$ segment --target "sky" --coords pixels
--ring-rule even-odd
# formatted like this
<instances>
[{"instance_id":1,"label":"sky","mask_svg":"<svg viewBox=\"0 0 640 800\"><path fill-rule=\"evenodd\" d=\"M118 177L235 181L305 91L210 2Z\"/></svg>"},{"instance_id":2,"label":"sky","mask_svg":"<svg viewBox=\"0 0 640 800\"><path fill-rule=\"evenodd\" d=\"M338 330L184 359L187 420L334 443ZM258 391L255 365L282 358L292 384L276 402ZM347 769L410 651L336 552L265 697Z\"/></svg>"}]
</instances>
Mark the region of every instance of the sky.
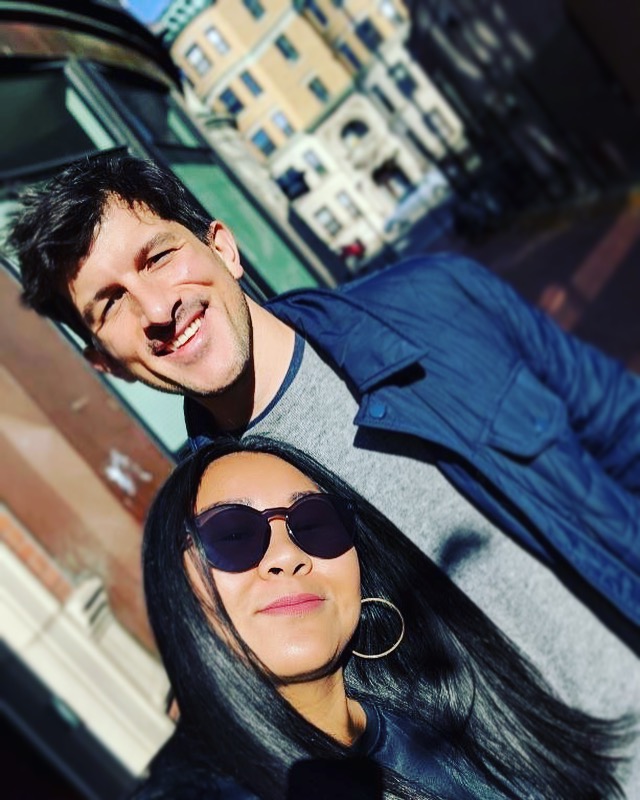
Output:
<instances>
[{"instance_id":1,"label":"sky","mask_svg":"<svg viewBox=\"0 0 640 800\"><path fill-rule=\"evenodd\" d=\"M143 23L149 23L157 19L168 4L170 0L121 0L122 4L126 8Z\"/></svg>"}]
</instances>

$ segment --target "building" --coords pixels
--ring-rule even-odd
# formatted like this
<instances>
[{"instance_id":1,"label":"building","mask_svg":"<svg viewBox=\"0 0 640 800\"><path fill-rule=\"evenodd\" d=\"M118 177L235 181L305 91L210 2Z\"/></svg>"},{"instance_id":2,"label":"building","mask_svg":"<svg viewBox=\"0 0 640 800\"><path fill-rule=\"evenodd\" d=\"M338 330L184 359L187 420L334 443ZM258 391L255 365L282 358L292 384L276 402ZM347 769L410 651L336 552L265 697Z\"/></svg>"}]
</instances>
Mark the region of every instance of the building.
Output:
<instances>
[{"instance_id":1,"label":"building","mask_svg":"<svg viewBox=\"0 0 640 800\"><path fill-rule=\"evenodd\" d=\"M174 0L156 26L186 79L207 109L233 119L240 135L263 161L291 203L292 208L336 253L348 254L357 243L370 256L393 238L384 227L399 202L447 155L464 149L464 135L458 118L406 49L408 19L403 0L352 0L348 2L272 0L220 0L215 3Z\"/></svg>"},{"instance_id":2,"label":"building","mask_svg":"<svg viewBox=\"0 0 640 800\"><path fill-rule=\"evenodd\" d=\"M640 60L636 43L640 15L637 4L630 0L616 4L615 13L604 0L541 0L535 4L501 0L489 4L475 0L407 0L413 22L410 49L465 124L470 142L483 167L473 175L462 175L461 190L471 192L480 184L491 192L495 202L507 212L554 207L626 189L640 178L640 124L638 116Z\"/></svg>"},{"instance_id":3,"label":"building","mask_svg":"<svg viewBox=\"0 0 640 800\"><path fill-rule=\"evenodd\" d=\"M151 498L169 471L185 436L180 400L133 385L101 380L84 362L77 342L65 331L21 307L19 273L4 251L0 257L0 294L3 346L0 358L0 437L2 441L2 481L0 561L0 705L5 763L17 767L27 752L47 761L63 786L61 797L111 798L121 796L172 729L165 713L166 678L155 657L145 618L139 570L140 528ZM126 152L155 160L174 172L209 213L225 219L236 233L247 269L246 289L257 296L290 288L330 283L335 279L290 226L257 200L253 191L227 169L186 109L179 72L155 37L113 2L0 2L0 96L4 111L0 119L0 222L2 226L14 208L16 192L76 160ZM38 769L24 769L19 776L21 796L54 796L37 788Z\"/></svg>"}]
</instances>

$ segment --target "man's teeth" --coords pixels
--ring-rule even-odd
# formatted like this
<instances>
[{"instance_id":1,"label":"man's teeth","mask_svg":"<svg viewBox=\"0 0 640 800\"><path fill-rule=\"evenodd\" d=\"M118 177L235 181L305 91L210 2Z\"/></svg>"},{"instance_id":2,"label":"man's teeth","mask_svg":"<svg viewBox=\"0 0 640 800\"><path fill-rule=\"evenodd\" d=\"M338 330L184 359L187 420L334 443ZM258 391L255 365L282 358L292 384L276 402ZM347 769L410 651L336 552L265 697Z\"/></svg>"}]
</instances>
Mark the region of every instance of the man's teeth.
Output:
<instances>
[{"instance_id":1,"label":"man's teeth","mask_svg":"<svg viewBox=\"0 0 640 800\"><path fill-rule=\"evenodd\" d=\"M202 319L200 316L190 324L183 332L183 333L167 345L168 352L175 352L180 347L190 340L197 332L200 328L202 323Z\"/></svg>"}]
</instances>

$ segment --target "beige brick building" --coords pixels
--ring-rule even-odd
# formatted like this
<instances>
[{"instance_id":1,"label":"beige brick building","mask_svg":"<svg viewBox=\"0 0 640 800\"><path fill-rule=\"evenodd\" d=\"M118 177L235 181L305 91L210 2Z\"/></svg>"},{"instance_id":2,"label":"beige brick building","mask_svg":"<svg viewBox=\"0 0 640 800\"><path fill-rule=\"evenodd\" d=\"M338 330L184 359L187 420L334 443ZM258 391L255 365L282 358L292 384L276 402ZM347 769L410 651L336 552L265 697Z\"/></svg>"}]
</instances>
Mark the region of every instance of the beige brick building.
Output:
<instances>
[{"instance_id":1,"label":"beige brick building","mask_svg":"<svg viewBox=\"0 0 640 800\"><path fill-rule=\"evenodd\" d=\"M456 151L464 145L460 122L404 46L408 33L408 14L402 0L297 0L220 0L213 4L174 0L159 24L174 59L202 102L216 114L229 117L240 134L284 190L297 214L337 253L359 240L370 256L394 236L384 228L400 200L413 190L448 148Z\"/></svg>"}]
</instances>

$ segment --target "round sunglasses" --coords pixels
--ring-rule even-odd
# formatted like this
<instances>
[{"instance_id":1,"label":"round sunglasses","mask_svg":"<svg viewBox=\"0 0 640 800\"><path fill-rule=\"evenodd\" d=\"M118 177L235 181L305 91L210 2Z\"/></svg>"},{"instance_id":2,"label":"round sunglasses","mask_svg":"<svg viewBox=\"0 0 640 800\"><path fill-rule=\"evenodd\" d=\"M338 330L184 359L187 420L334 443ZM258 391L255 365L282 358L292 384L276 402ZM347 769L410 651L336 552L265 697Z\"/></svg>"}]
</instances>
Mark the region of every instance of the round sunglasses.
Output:
<instances>
[{"instance_id":1,"label":"round sunglasses","mask_svg":"<svg viewBox=\"0 0 640 800\"><path fill-rule=\"evenodd\" d=\"M270 522L275 519L285 520L290 539L308 555L325 559L337 558L353 546L355 529L355 510L352 503L334 495L318 493L303 496L288 507L269 508L262 511L240 504L221 504L208 509L195 516L193 520L196 533L203 546L208 562L217 569L229 572L242 572L258 566L267 551L271 536Z\"/></svg>"}]
</instances>

